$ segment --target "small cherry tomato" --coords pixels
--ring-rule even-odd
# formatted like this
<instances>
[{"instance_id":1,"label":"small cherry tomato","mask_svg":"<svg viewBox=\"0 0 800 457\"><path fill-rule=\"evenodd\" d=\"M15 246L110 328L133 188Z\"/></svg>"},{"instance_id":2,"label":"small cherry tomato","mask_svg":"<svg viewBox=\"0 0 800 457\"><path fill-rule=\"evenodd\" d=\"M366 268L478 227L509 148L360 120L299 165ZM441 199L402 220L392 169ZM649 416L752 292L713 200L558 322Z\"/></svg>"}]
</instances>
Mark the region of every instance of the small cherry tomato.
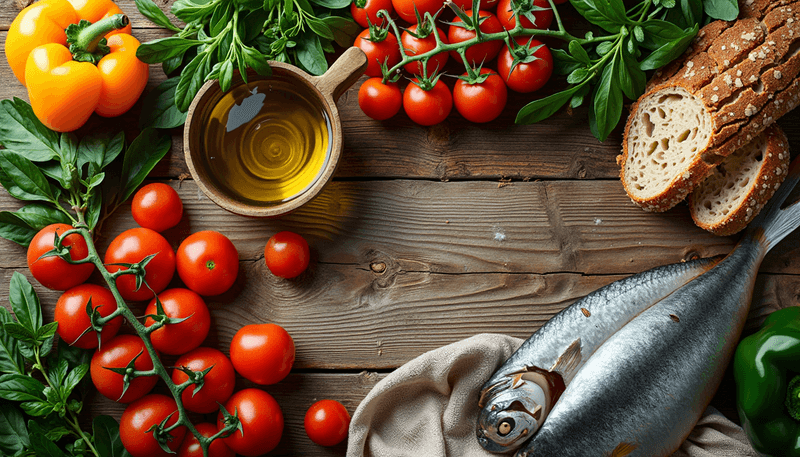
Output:
<instances>
[{"instance_id":1,"label":"small cherry tomato","mask_svg":"<svg viewBox=\"0 0 800 457\"><path fill-rule=\"evenodd\" d=\"M369 27L370 23L373 25L378 25L387 20L382 17L378 17L377 14L380 10L386 10L391 16L394 11L391 0L353 0L351 7L351 13L355 21L360 25L365 28Z\"/></svg>"},{"instance_id":2,"label":"small cherry tomato","mask_svg":"<svg viewBox=\"0 0 800 457\"><path fill-rule=\"evenodd\" d=\"M132 301L141 301L148 300L154 297L154 293L158 293L164 290L172 279L175 271L175 254L169 243L162 235L148 228L134 228L126 231L117 236L109 245L104 258L104 262L108 271L113 273L119 270L126 270L127 267L112 264L122 263L135 264L140 262L149 256L155 254L145 267L145 281L149 288L143 284L137 289L135 274L122 275L116 279L116 284L120 293L125 300Z\"/></svg>"},{"instance_id":3,"label":"small cherry tomato","mask_svg":"<svg viewBox=\"0 0 800 457\"><path fill-rule=\"evenodd\" d=\"M141 188L134 196L132 202L132 215L135 221L142 227L148 228L158 232L162 232L177 225L182 217L183 207L182 202L177 192L171 187L162 183L152 183Z\"/></svg>"},{"instance_id":4,"label":"small cherry tomato","mask_svg":"<svg viewBox=\"0 0 800 457\"><path fill-rule=\"evenodd\" d=\"M135 357L134 368L138 371L153 370L153 362L141 338L133 335L121 334L103 344L101 348L95 352L91 360L90 368L91 378L98 391L107 398L122 403L129 403L142 397L152 390L158 380L158 376L148 376L132 378L128 387L123 396L123 376L106 368L125 368Z\"/></svg>"},{"instance_id":5,"label":"small cherry tomato","mask_svg":"<svg viewBox=\"0 0 800 457\"><path fill-rule=\"evenodd\" d=\"M503 43L501 40L494 40L472 45L466 49L465 54L468 61L474 66L480 65L488 62L494 58L499 52ZM448 39L451 44L459 43L474 38L476 35L473 30L468 30L459 25L464 23L458 16L453 20L448 32ZM479 18L487 17L480 24L480 29L483 34L498 33L503 31L503 28L495 15L487 11L479 11ZM457 52L451 51L452 57L460 62L464 61ZM474 14L471 9L465 13L470 17Z\"/></svg>"},{"instance_id":6,"label":"small cherry tomato","mask_svg":"<svg viewBox=\"0 0 800 457\"><path fill-rule=\"evenodd\" d=\"M201 231L191 235L182 242L177 251L177 268L179 276L189 289L203 296L213 296L221 294L228 290L234 283L238 275L239 265L238 252L232 242L226 236L214 231Z\"/></svg>"},{"instance_id":7,"label":"small cherry tomato","mask_svg":"<svg viewBox=\"0 0 800 457\"><path fill-rule=\"evenodd\" d=\"M73 228L66 224L52 224L43 228L35 235L27 249L27 264L34 278L44 287L55 290L66 290L85 282L94 270L94 265L90 263L80 264L71 264L57 256L52 256L41 258L43 254L53 250L56 234L60 235ZM83 237L78 234L71 234L62 241L62 245L69 248L70 258L74 261L86 259L88 252L88 248Z\"/></svg>"},{"instance_id":8,"label":"small cherry tomato","mask_svg":"<svg viewBox=\"0 0 800 457\"><path fill-rule=\"evenodd\" d=\"M315 443L322 446L333 446L340 443L347 437L350 420L350 415L342 404L333 400L320 400L312 405L306 413L304 420L304 426L306 433L311 440Z\"/></svg>"},{"instance_id":9,"label":"small cherry tomato","mask_svg":"<svg viewBox=\"0 0 800 457\"><path fill-rule=\"evenodd\" d=\"M385 62L389 69L399 62L401 57L397 39L391 32L387 32L384 39L380 41L370 41L370 29L365 29L355 38L355 46L359 47L367 55L368 61L368 66L364 74L373 77L382 77L381 64Z\"/></svg>"},{"instance_id":10,"label":"small cherry tomato","mask_svg":"<svg viewBox=\"0 0 800 457\"><path fill-rule=\"evenodd\" d=\"M245 378L257 384L266 385L274 384L282 380L289 374L295 359L295 348L293 340L286 330L275 324L250 324L242 327L233 337L230 348L230 355L232 363L236 371Z\"/></svg>"},{"instance_id":11,"label":"small cherry tomato","mask_svg":"<svg viewBox=\"0 0 800 457\"><path fill-rule=\"evenodd\" d=\"M495 8L497 5L498 0L480 0L479 10L489 11ZM453 3L458 6L463 10L467 10L472 9L473 5L472 0L453 0ZM568 1L570 0L563 0Z\"/></svg>"},{"instance_id":12,"label":"small cherry tomato","mask_svg":"<svg viewBox=\"0 0 800 457\"><path fill-rule=\"evenodd\" d=\"M420 17L424 18L425 13L427 12L433 15L444 6L444 0L392 0L394 8L398 15L405 21L412 24L416 24L417 22L415 11L415 6L419 13Z\"/></svg>"},{"instance_id":13,"label":"small cherry tomato","mask_svg":"<svg viewBox=\"0 0 800 457\"><path fill-rule=\"evenodd\" d=\"M418 38L414 36L418 29L418 25L413 25L401 34L401 41L408 57L426 53L432 50L436 47L436 39L432 32L424 38ZM442 72L449 58L449 53L443 52L430 57L426 65L426 76L430 76L435 72ZM404 69L410 73L416 75L422 75L423 71L423 65L421 61L418 61L405 64ZM440 40L445 44L449 44L447 39L443 32L437 27L436 32L439 36Z\"/></svg>"},{"instance_id":14,"label":"small cherry tomato","mask_svg":"<svg viewBox=\"0 0 800 457\"><path fill-rule=\"evenodd\" d=\"M515 41L522 47L528 46L529 49L537 49L531 54L537 59L528 63L519 63L511 70L514 58L513 53L505 45L497 59L498 72L510 89L520 93L527 93L535 91L544 86L551 77L553 70L553 57L548 47L539 41L532 39L528 42L529 38L523 37L517 37Z\"/></svg>"},{"instance_id":15,"label":"small cherry tomato","mask_svg":"<svg viewBox=\"0 0 800 457\"><path fill-rule=\"evenodd\" d=\"M407 114L415 123L425 126L429 126L437 124L445 120L452 109L452 96L449 89L441 80L437 81L433 88L427 91L417 85L418 79L415 78L407 87L403 95L403 103L404 109Z\"/></svg>"},{"instance_id":16,"label":"small cherry tomato","mask_svg":"<svg viewBox=\"0 0 800 457\"><path fill-rule=\"evenodd\" d=\"M157 295L168 318L187 318L183 322L172 324L167 324L151 333L151 341L155 349L162 353L174 355L184 354L200 346L208 334L210 327L210 314L208 308L202 298L196 293L188 289L177 288L165 290ZM156 315L157 309L155 297L146 308L145 315ZM149 317L145 321L145 326L149 327L156 322L153 318Z\"/></svg>"},{"instance_id":17,"label":"small cherry tomato","mask_svg":"<svg viewBox=\"0 0 800 457\"><path fill-rule=\"evenodd\" d=\"M462 79L457 80L453 90L454 103L457 110L463 117L472 122L479 123L484 123L494 120L502 113L507 101L507 91L506 86L501 77L495 71L484 68L480 71L481 75L489 74L485 81L474 84L470 84Z\"/></svg>"},{"instance_id":18,"label":"small cherry tomato","mask_svg":"<svg viewBox=\"0 0 800 457\"><path fill-rule=\"evenodd\" d=\"M175 363L176 367L186 367L195 372L201 372L211 367L211 370L203 376L203 384L199 391L194 392L196 386L190 386L182 392L182 401L185 407L190 411L198 413L211 413L218 410L218 403L222 404L230 397L234 390L235 378L234 368L230 360L220 350L204 347L200 347L181 356ZM188 375L177 368L171 374L172 381L178 386L188 380Z\"/></svg>"},{"instance_id":19,"label":"small cherry tomato","mask_svg":"<svg viewBox=\"0 0 800 457\"><path fill-rule=\"evenodd\" d=\"M55 308L54 321L59 323L57 330L60 338L72 346L84 349L93 349L98 347L97 333L93 330L85 331L91 327L91 322L86 310L87 303L91 300L91 307L96 310L100 316L105 317L117 310L117 304L113 295L108 289L92 284L82 284L67 290L59 297ZM101 341L103 345L117 334L122 324L122 316L118 316L104 325L101 331Z\"/></svg>"},{"instance_id":20,"label":"small cherry tomato","mask_svg":"<svg viewBox=\"0 0 800 457\"><path fill-rule=\"evenodd\" d=\"M151 428L169 417L166 423L167 427L178 421L177 405L173 398L158 394L151 394L131 403L125 410L121 416L119 434L121 442L127 451L134 457L167 457L171 455L161 448ZM168 432L172 439L165 437L168 446L173 452L178 450L185 437L187 431L185 427L181 426Z\"/></svg>"},{"instance_id":21,"label":"small cherry tomato","mask_svg":"<svg viewBox=\"0 0 800 457\"><path fill-rule=\"evenodd\" d=\"M307 242L303 237L295 233L287 231L283 231L272 236L268 241L265 247L265 262L270 271L276 276L288 279L296 277L306 270L310 260L310 250Z\"/></svg>"},{"instance_id":22,"label":"small cherry tomato","mask_svg":"<svg viewBox=\"0 0 800 457\"><path fill-rule=\"evenodd\" d=\"M551 8L548 0L515 0L515 4L520 4L522 9L530 9L531 2L537 8L542 8L531 12L535 20L535 23L531 22L528 18L523 16L522 21L522 27L530 29L537 29L544 30L549 28L554 18L554 14ZM511 0L499 0L497 8L497 17L502 27L508 30L512 30L516 25L516 19L511 6Z\"/></svg>"},{"instance_id":23,"label":"small cherry tomato","mask_svg":"<svg viewBox=\"0 0 800 457\"><path fill-rule=\"evenodd\" d=\"M196 437L191 433L187 433L176 457L204 457L200 444ZM224 443L223 439L218 438L211 443L208 450L208 457L235 457L235 453ZM200 423L195 425L196 430L204 437L209 438L215 435L219 430L215 424L207 423Z\"/></svg>"},{"instance_id":24,"label":"small cherry tomato","mask_svg":"<svg viewBox=\"0 0 800 457\"><path fill-rule=\"evenodd\" d=\"M282 435L284 424L283 414L278 404L272 396L262 390L254 388L247 388L233 394L224 405L226 410L231 414L237 413L242 426L242 431L237 431L224 439L225 444L236 453L249 457L263 455L273 450L279 443ZM218 416L218 426L221 430L225 424L221 411Z\"/></svg>"},{"instance_id":25,"label":"small cherry tomato","mask_svg":"<svg viewBox=\"0 0 800 457\"><path fill-rule=\"evenodd\" d=\"M358 100L361 110L369 117L376 120L385 120L390 118L398 113L402 105L402 95L397 84L392 82L382 83L382 78L378 77L374 77L369 79L362 84L359 90Z\"/></svg>"}]
</instances>

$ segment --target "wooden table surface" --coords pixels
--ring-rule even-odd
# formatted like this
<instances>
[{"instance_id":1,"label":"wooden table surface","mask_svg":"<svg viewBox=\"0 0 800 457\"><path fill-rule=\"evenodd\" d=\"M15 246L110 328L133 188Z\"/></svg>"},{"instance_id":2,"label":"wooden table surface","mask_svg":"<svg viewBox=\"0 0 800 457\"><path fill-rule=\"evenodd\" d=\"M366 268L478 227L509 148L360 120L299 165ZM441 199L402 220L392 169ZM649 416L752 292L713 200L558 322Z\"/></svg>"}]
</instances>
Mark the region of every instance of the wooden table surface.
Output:
<instances>
[{"instance_id":1,"label":"wooden table surface","mask_svg":"<svg viewBox=\"0 0 800 457\"><path fill-rule=\"evenodd\" d=\"M229 341L242 324L272 322L285 327L295 340L297 355L292 374L280 384L266 387L283 409L287 426L279 448L270 455L344 456L345 445L325 449L312 444L302 429L304 412L316 399L329 398L341 401L352 414L363 397L387 373L424 352L482 332L494 332L526 338L554 314L578 298L610 282L656 266L729 252L738 237L716 237L694 226L684 204L664 214L649 214L631 204L619 182L615 156L620 152L620 129L602 144L590 134L585 109L560 113L539 125L514 126L515 112L533 97L511 93L505 114L489 125L470 124L454 112L442 125L417 127L403 113L384 123L368 119L357 106L357 84L338 101L344 133L344 153L334 180L316 200L290 216L269 220L250 219L225 212L205 197L190 177L183 156L182 129L174 129L172 150L151 175L152 180L168 183L179 191L185 208L182 223L164 234L175 248L188 234L202 230L219 230L233 241L240 253L240 276L231 291L208 301L214 321L207 344L228 352ZM771 310L797 304L800 288L800 234L794 234L768 256L760 270L748 329L752 331ZM312 266L296 280L281 280L268 273L262 252L268 237L281 230L292 230L306 237L312 249ZM40 295L49 320L59 293L41 288L27 271L24 248L0 239L0 296L6 297L13 270L27 275ZM132 0L120 0L119 5L131 18L135 35L142 41L170 35L139 15ZM104 227L99 242L101 253L115 235L136 225L125 205ZM129 142L136 134L140 103L132 111L118 119L89 121L94 128L125 129ZM28 97L3 58L0 64L0 98ZM727 378L713 403L735 419L732 378ZM19 7L15 1L1 0L0 5L0 45ZM94 396L90 401L90 413L108 413L118 418L125 406ZM800 147L800 116L795 112L780 121L794 147ZM15 210L21 204L0 190L0 210ZM147 92L165 79L160 66L152 66Z\"/></svg>"}]
</instances>

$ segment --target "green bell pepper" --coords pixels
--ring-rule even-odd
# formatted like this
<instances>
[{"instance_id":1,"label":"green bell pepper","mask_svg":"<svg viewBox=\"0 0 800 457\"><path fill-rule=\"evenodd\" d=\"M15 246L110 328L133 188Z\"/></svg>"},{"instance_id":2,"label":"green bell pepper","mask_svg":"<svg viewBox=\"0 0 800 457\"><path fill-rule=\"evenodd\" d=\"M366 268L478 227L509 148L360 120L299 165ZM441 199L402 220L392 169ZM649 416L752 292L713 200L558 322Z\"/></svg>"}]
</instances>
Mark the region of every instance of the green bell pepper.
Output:
<instances>
[{"instance_id":1,"label":"green bell pepper","mask_svg":"<svg viewBox=\"0 0 800 457\"><path fill-rule=\"evenodd\" d=\"M766 320L761 330L741 341L734 356L734 374L737 387L737 406L742 424L755 450L763 454L774 456L800 457L800 375L800 305L773 312Z\"/></svg>"}]
</instances>

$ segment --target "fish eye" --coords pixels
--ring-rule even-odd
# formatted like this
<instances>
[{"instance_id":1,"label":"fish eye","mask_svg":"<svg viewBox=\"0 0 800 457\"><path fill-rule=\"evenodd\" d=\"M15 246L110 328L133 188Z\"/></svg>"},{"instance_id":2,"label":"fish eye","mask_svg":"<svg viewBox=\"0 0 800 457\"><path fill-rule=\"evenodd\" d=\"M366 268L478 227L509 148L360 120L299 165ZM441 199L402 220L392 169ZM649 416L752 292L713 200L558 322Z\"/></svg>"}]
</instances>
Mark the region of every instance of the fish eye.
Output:
<instances>
[{"instance_id":1,"label":"fish eye","mask_svg":"<svg viewBox=\"0 0 800 457\"><path fill-rule=\"evenodd\" d=\"M515 423L514 419L510 418L505 418L499 423L498 428L498 434L501 436L505 436L509 434L515 427Z\"/></svg>"}]
</instances>

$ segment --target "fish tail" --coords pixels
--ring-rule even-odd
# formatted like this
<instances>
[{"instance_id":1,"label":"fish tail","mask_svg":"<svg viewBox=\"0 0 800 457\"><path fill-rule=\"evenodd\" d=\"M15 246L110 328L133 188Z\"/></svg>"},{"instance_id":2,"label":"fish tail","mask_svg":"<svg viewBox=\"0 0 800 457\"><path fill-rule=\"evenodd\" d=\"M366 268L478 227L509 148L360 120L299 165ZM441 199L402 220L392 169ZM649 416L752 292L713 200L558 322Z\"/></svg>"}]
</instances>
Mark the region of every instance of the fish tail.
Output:
<instances>
[{"instance_id":1,"label":"fish tail","mask_svg":"<svg viewBox=\"0 0 800 457\"><path fill-rule=\"evenodd\" d=\"M748 235L761 242L765 249L765 254L775 246L788 235L800 226L800 200L784 208L781 207L800 180L800 158L796 158L792 163L786 178L778 190L757 217L753 220L748 229Z\"/></svg>"}]
</instances>

